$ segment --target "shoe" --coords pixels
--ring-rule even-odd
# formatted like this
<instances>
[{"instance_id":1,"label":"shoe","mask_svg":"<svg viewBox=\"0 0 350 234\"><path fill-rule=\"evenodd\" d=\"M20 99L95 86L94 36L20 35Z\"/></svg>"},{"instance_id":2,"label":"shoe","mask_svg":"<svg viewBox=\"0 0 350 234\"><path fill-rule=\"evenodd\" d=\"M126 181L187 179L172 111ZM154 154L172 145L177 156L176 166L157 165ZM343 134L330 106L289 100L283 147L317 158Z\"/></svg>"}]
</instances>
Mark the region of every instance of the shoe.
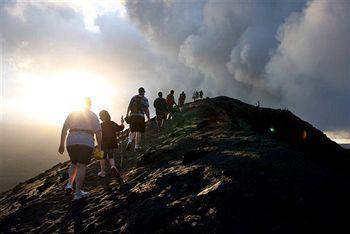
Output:
<instances>
[{"instance_id":1,"label":"shoe","mask_svg":"<svg viewBox=\"0 0 350 234\"><path fill-rule=\"evenodd\" d=\"M131 147L131 143L127 143L125 150L126 151L130 151Z\"/></svg>"},{"instance_id":2,"label":"shoe","mask_svg":"<svg viewBox=\"0 0 350 234\"><path fill-rule=\"evenodd\" d=\"M70 194L69 195L73 193L73 189L71 184L69 183L67 183L66 187L65 185L65 190L66 194Z\"/></svg>"},{"instance_id":3,"label":"shoe","mask_svg":"<svg viewBox=\"0 0 350 234\"><path fill-rule=\"evenodd\" d=\"M79 200L81 199L89 196L89 192L87 192L80 190L82 191L74 193L74 200Z\"/></svg>"},{"instance_id":4,"label":"shoe","mask_svg":"<svg viewBox=\"0 0 350 234\"><path fill-rule=\"evenodd\" d=\"M102 178L106 177L106 173L103 171L102 171L98 173L98 176Z\"/></svg>"}]
</instances>

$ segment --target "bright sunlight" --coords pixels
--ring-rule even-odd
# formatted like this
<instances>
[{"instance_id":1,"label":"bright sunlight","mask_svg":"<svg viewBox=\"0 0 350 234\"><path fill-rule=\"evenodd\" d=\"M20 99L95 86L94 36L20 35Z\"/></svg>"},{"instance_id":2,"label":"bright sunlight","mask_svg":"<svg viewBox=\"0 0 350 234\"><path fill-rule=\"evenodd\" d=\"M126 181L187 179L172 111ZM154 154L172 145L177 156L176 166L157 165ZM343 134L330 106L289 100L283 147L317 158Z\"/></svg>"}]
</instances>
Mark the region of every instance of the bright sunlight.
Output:
<instances>
[{"instance_id":1,"label":"bright sunlight","mask_svg":"<svg viewBox=\"0 0 350 234\"><path fill-rule=\"evenodd\" d=\"M84 97L90 97L92 100L92 110L97 111L103 109L108 109L112 106L113 92L112 87L104 78L92 74L80 72L64 72L66 73L57 74L49 77L30 74L20 74L18 77L18 81L22 87L19 94L20 98L15 102L13 107L32 119L42 122L58 125L62 124L62 123L69 112L80 109L83 105L83 101Z\"/></svg>"}]
</instances>

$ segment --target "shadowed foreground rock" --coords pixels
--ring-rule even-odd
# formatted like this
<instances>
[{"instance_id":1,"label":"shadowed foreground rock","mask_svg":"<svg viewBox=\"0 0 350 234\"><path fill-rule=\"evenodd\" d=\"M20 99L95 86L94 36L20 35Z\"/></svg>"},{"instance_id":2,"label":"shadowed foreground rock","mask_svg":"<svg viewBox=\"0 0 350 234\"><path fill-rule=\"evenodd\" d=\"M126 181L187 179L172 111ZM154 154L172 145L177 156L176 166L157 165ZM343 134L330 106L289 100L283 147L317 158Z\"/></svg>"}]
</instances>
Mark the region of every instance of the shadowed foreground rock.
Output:
<instances>
[{"instance_id":1,"label":"shadowed foreground rock","mask_svg":"<svg viewBox=\"0 0 350 234\"><path fill-rule=\"evenodd\" d=\"M350 207L350 190L349 153L327 138L324 134L286 110L275 110L255 107L230 98L220 97L187 104L183 113L178 113L174 119L167 122L164 131L158 134L154 120L148 128L143 152L125 154L123 173L126 184L120 187L113 178L100 179L96 175L99 168L97 162L93 161L88 167L86 190L91 191L91 197L75 203L63 190L67 177L68 163L60 164L2 194L0 198L0 232L86 232L109 231L128 233L171 232L232 233L309 233L332 232L343 229L343 234L349 231L347 214Z\"/></svg>"}]
</instances>

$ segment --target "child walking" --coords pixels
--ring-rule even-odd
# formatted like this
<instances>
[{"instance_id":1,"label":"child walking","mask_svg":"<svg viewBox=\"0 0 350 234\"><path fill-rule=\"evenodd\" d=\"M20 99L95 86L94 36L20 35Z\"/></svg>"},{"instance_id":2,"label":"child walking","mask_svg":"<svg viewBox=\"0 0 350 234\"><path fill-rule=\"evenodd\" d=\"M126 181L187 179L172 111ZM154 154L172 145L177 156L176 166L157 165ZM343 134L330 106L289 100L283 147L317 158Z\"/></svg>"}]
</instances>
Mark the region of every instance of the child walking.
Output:
<instances>
[{"instance_id":1,"label":"child walking","mask_svg":"<svg viewBox=\"0 0 350 234\"><path fill-rule=\"evenodd\" d=\"M107 160L111 167L111 173L118 178L119 183L124 183L120 173L115 164L115 159L117 152L118 145L117 138L117 134L124 129L124 119L121 120L121 125L116 124L113 120L112 122L109 114L106 110L102 110L99 114L100 118L102 122L101 124L102 132L102 139L101 148L104 153L103 158L100 162L101 171L97 175L101 177L106 177L105 166Z\"/></svg>"}]
</instances>

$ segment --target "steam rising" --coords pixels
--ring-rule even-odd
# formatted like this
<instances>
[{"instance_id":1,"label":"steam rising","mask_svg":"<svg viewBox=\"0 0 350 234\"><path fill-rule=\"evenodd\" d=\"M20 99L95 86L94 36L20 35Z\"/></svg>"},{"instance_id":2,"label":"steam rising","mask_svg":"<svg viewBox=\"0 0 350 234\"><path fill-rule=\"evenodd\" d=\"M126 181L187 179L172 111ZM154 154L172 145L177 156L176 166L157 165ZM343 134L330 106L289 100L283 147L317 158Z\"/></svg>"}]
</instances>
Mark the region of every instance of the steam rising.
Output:
<instances>
[{"instance_id":1,"label":"steam rising","mask_svg":"<svg viewBox=\"0 0 350 234\"><path fill-rule=\"evenodd\" d=\"M11 79L15 73L26 71L41 72L70 68L88 70L109 78L121 90L130 90L121 92L117 101L126 106L128 97L140 86L146 86L147 93L152 101L158 90L165 92L172 88L189 93L202 88L207 96L226 95L254 103L259 100L263 105L290 109L323 130L350 130L350 95L348 91L350 84L350 2L342 0L316 0L312 1L294 0L279 1L275 0L190 1L144 0L144 1L126 1L126 18L114 11L96 15L95 24L99 31L91 31L86 27L83 12L66 5L56 5L49 3L27 3L10 1L1 3L1 31L0 37L4 50L4 58L5 98L14 98L11 94L15 85Z\"/></svg>"}]
</instances>

